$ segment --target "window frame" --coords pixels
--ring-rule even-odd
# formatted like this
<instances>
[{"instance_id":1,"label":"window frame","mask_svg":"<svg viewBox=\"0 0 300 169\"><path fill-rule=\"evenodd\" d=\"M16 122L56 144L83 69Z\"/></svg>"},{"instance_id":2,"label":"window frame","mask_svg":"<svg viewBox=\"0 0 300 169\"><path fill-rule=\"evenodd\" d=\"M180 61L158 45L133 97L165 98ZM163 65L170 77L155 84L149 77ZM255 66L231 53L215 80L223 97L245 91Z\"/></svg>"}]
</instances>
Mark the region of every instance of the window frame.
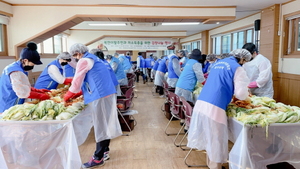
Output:
<instances>
[{"instance_id":1,"label":"window frame","mask_svg":"<svg viewBox=\"0 0 300 169\"><path fill-rule=\"evenodd\" d=\"M2 29L3 39L0 40L3 42L3 51L0 51L0 56L8 56L8 46L7 31L7 26L4 24L0 24L2 25Z\"/></svg>"},{"instance_id":2,"label":"window frame","mask_svg":"<svg viewBox=\"0 0 300 169\"><path fill-rule=\"evenodd\" d=\"M298 12L290 14L284 16L283 28L284 30L283 42L282 49L283 47L282 53L285 58L300 58L300 50L298 50L299 36L298 38L300 31L299 32L300 22L300 11L298 11Z\"/></svg>"}]
</instances>

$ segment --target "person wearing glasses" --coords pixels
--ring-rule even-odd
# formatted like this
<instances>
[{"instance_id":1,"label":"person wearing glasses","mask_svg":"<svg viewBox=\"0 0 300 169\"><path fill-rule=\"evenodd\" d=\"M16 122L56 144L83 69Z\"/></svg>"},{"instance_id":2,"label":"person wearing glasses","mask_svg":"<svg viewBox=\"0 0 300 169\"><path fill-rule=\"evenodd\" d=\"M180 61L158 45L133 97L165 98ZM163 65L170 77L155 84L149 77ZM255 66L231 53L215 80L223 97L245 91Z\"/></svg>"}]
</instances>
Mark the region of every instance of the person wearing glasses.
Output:
<instances>
[{"instance_id":1,"label":"person wearing glasses","mask_svg":"<svg viewBox=\"0 0 300 169\"><path fill-rule=\"evenodd\" d=\"M70 77L66 77L65 74L66 74L65 67L68 63L69 62L71 62L71 55L67 52L63 52L57 56L57 59L51 62L43 71L40 75L36 82L34 87L38 89L49 89L47 90L56 89L58 85L59 84L63 84L68 85L72 82L72 78Z\"/></svg>"}]
</instances>

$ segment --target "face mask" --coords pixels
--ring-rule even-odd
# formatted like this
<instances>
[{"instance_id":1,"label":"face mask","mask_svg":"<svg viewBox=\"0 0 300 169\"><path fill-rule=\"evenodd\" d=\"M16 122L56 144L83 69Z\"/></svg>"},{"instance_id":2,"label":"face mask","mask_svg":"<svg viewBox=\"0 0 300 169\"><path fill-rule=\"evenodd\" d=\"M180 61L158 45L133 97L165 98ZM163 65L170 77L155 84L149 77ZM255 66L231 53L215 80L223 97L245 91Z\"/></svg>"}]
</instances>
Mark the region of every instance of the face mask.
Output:
<instances>
[{"instance_id":1,"label":"face mask","mask_svg":"<svg viewBox=\"0 0 300 169\"><path fill-rule=\"evenodd\" d=\"M75 61L78 62L80 60L76 58Z\"/></svg>"},{"instance_id":2,"label":"face mask","mask_svg":"<svg viewBox=\"0 0 300 169\"><path fill-rule=\"evenodd\" d=\"M24 71L29 71L33 69L35 67L33 66L25 66L23 67Z\"/></svg>"},{"instance_id":3,"label":"face mask","mask_svg":"<svg viewBox=\"0 0 300 169\"><path fill-rule=\"evenodd\" d=\"M64 66L68 64L68 62L61 62L61 65Z\"/></svg>"}]
</instances>

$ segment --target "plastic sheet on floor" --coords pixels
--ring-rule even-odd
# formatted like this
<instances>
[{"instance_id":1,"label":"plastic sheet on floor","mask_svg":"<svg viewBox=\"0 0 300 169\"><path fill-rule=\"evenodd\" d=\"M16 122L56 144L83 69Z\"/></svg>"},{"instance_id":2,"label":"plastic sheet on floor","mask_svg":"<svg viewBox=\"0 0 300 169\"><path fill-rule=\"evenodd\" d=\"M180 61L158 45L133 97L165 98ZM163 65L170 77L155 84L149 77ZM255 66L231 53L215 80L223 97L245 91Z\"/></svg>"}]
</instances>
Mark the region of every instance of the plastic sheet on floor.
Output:
<instances>
[{"instance_id":1,"label":"plastic sheet on floor","mask_svg":"<svg viewBox=\"0 0 300 169\"><path fill-rule=\"evenodd\" d=\"M6 169L10 168L17 169L79 169L81 166L81 161L77 143L81 144L85 141L92 126L89 123L88 112L83 111L71 119L67 120L35 121L0 121L0 139L1 137L0 146L0 169ZM86 124L88 125L82 125L82 123Z\"/></svg>"},{"instance_id":2,"label":"plastic sheet on floor","mask_svg":"<svg viewBox=\"0 0 300 169\"><path fill-rule=\"evenodd\" d=\"M266 127L245 125L235 119L228 119L229 139L235 144L229 154L229 159L230 169L265 169L267 165L282 162L288 162L296 168L300 168L300 123L279 123L271 124L266 131Z\"/></svg>"}]
</instances>

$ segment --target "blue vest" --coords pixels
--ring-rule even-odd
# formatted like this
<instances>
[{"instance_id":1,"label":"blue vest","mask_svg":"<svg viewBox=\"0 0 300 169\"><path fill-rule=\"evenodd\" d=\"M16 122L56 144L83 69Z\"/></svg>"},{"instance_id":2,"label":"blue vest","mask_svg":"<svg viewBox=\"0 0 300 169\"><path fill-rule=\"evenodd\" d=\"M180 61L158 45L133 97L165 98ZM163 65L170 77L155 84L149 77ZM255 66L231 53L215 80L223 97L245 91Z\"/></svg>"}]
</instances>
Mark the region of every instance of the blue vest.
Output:
<instances>
[{"instance_id":1,"label":"blue vest","mask_svg":"<svg viewBox=\"0 0 300 169\"><path fill-rule=\"evenodd\" d=\"M145 61L145 60L141 55L137 56L140 58L140 68L146 68Z\"/></svg>"},{"instance_id":2,"label":"blue vest","mask_svg":"<svg viewBox=\"0 0 300 169\"><path fill-rule=\"evenodd\" d=\"M113 56L110 62L110 64L111 66L114 62L118 64L116 65L118 65L116 70L115 73L116 76L118 80L120 80L126 78L126 75L124 71L123 65L121 64L120 63L119 59L118 59L114 57Z\"/></svg>"},{"instance_id":3,"label":"blue vest","mask_svg":"<svg viewBox=\"0 0 300 169\"><path fill-rule=\"evenodd\" d=\"M131 66L130 62L124 55L120 55L119 57L119 61L122 57L123 61L122 63L121 61L122 67L123 65L124 70L127 70L131 68Z\"/></svg>"},{"instance_id":4,"label":"blue vest","mask_svg":"<svg viewBox=\"0 0 300 169\"><path fill-rule=\"evenodd\" d=\"M66 77L74 77L76 71L77 70L68 64L64 66L65 76Z\"/></svg>"},{"instance_id":5,"label":"blue vest","mask_svg":"<svg viewBox=\"0 0 300 169\"><path fill-rule=\"evenodd\" d=\"M145 60L145 67L148 68L152 68L152 65L151 64L153 60L152 58L148 58L146 59Z\"/></svg>"},{"instance_id":6,"label":"blue vest","mask_svg":"<svg viewBox=\"0 0 300 169\"><path fill-rule=\"evenodd\" d=\"M84 58L89 58L94 60L94 64L92 68L92 69L87 72L81 89L82 89L84 98L84 103L87 104L94 101L109 95L116 93L116 90L108 70L104 63L100 61L100 59L96 56L87 52L86 52L83 57Z\"/></svg>"},{"instance_id":7,"label":"blue vest","mask_svg":"<svg viewBox=\"0 0 300 169\"><path fill-rule=\"evenodd\" d=\"M173 67L173 61L172 63L173 59L175 59L179 60L179 59L176 55L172 55L169 60L168 69L168 78L179 78L176 74Z\"/></svg>"},{"instance_id":8,"label":"blue vest","mask_svg":"<svg viewBox=\"0 0 300 169\"><path fill-rule=\"evenodd\" d=\"M210 65L210 64L211 63L207 62L206 63L202 69L202 70L204 74L207 73L208 69Z\"/></svg>"},{"instance_id":9,"label":"blue vest","mask_svg":"<svg viewBox=\"0 0 300 169\"><path fill-rule=\"evenodd\" d=\"M132 64L131 61L131 56L127 55L126 54L126 58L129 60L130 64Z\"/></svg>"},{"instance_id":10,"label":"blue vest","mask_svg":"<svg viewBox=\"0 0 300 169\"><path fill-rule=\"evenodd\" d=\"M193 59L189 59L184 68L184 69L181 74L177 82L176 87L178 87L193 92L197 81L196 75L193 69L193 65L196 63L198 63L198 61Z\"/></svg>"},{"instance_id":11,"label":"blue vest","mask_svg":"<svg viewBox=\"0 0 300 169\"><path fill-rule=\"evenodd\" d=\"M113 82L114 86L117 86L119 84L116 76L112 68L109 63L105 60L98 59L100 60L100 61L104 63L109 71L111 77Z\"/></svg>"},{"instance_id":12,"label":"blue vest","mask_svg":"<svg viewBox=\"0 0 300 169\"><path fill-rule=\"evenodd\" d=\"M25 99L20 99L13 90L12 87L12 85L10 79L10 73L14 72L15 71L19 71L27 75L27 72L24 71L22 67L22 65L20 61L17 61L5 67L2 73L2 75L0 81L0 112L3 112L13 106L17 104L23 104Z\"/></svg>"},{"instance_id":13,"label":"blue vest","mask_svg":"<svg viewBox=\"0 0 300 169\"><path fill-rule=\"evenodd\" d=\"M63 74L63 70L59 62L59 60L55 60L51 62L43 71L40 75L36 82L34 87L38 89L46 89L50 90L52 89L56 89L58 85L58 83L51 78L48 72L48 67L51 65L55 65L59 70L61 74Z\"/></svg>"},{"instance_id":14,"label":"blue vest","mask_svg":"<svg viewBox=\"0 0 300 169\"><path fill-rule=\"evenodd\" d=\"M154 62L156 63L154 64L152 69L156 71L158 68L159 64L161 60L162 59L158 59Z\"/></svg>"},{"instance_id":15,"label":"blue vest","mask_svg":"<svg viewBox=\"0 0 300 169\"><path fill-rule=\"evenodd\" d=\"M166 64L166 62L168 59L167 55L166 57L163 58L159 63L157 70L158 71L165 73L168 71Z\"/></svg>"},{"instance_id":16,"label":"blue vest","mask_svg":"<svg viewBox=\"0 0 300 169\"><path fill-rule=\"evenodd\" d=\"M219 61L215 64L212 67L208 78L198 98L198 100L202 100L206 102L210 103L224 110L226 110L227 107L231 100L234 93L234 81L233 81L236 69L240 66L235 58L231 56L231 57L226 58Z\"/></svg>"}]
</instances>

